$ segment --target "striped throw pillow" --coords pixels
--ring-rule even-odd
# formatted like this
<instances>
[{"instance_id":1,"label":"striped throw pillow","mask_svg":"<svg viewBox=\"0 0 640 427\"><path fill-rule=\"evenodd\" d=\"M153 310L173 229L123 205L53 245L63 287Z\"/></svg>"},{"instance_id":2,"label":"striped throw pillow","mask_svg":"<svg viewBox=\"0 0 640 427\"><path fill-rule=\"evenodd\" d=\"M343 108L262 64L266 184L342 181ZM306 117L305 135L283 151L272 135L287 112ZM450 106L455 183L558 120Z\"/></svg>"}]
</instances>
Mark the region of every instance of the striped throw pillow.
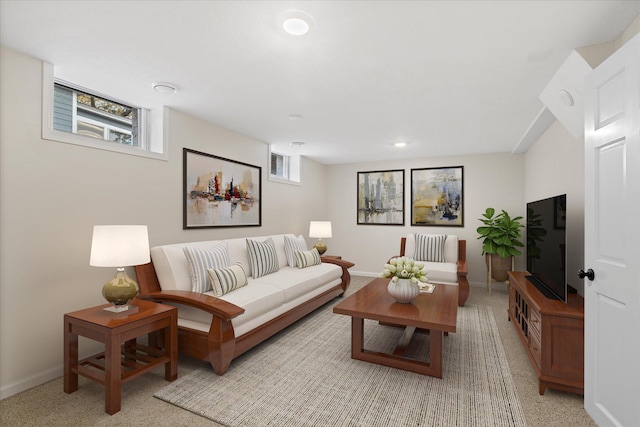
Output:
<instances>
[{"instance_id":1,"label":"striped throw pillow","mask_svg":"<svg viewBox=\"0 0 640 427\"><path fill-rule=\"evenodd\" d=\"M212 287L211 283L208 278L207 269L215 269L224 268L230 265L228 253L228 246L227 242L223 242L212 249L206 249L190 247L184 247L183 250L188 261L190 271L192 286L192 291L202 293L209 291Z\"/></svg>"},{"instance_id":2,"label":"striped throw pillow","mask_svg":"<svg viewBox=\"0 0 640 427\"><path fill-rule=\"evenodd\" d=\"M279 264L275 245L272 238L267 238L265 241L261 242L250 239L246 239L246 242L252 274L253 278L257 278L279 271Z\"/></svg>"},{"instance_id":3,"label":"striped throw pillow","mask_svg":"<svg viewBox=\"0 0 640 427\"><path fill-rule=\"evenodd\" d=\"M415 251L414 258L416 261L439 262L445 262L444 251L444 246L446 238L446 235L437 235L415 234Z\"/></svg>"},{"instance_id":4,"label":"striped throw pillow","mask_svg":"<svg viewBox=\"0 0 640 427\"><path fill-rule=\"evenodd\" d=\"M229 267L220 269L209 269L207 270L209 278L212 284L212 289L215 296L221 296L243 286L247 285L248 281L245 271L241 263L237 263Z\"/></svg>"},{"instance_id":5,"label":"striped throw pillow","mask_svg":"<svg viewBox=\"0 0 640 427\"><path fill-rule=\"evenodd\" d=\"M317 265L321 263L320 255L316 248L311 249L313 250L307 251L296 251L295 253L296 261L298 268L302 269L307 267Z\"/></svg>"},{"instance_id":6,"label":"striped throw pillow","mask_svg":"<svg viewBox=\"0 0 640 427\"><path fill-rule=\"evenodd\" d=\"M296 262L295 251L307 251L307 245L305 240L302 235L294 238L284 235L284 245L287 262L290 267L296 267Z\"/></svg>"}]
</instances>

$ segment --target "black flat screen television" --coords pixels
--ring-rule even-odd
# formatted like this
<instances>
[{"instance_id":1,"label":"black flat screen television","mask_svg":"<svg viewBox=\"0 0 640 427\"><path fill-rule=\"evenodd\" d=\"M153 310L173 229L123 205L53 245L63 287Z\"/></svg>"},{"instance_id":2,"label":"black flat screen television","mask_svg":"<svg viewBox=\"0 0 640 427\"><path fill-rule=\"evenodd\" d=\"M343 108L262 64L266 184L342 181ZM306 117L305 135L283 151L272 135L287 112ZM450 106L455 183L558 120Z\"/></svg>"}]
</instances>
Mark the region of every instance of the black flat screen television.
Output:
<instances>
[{"instance_id":1,"label":"black flat screen television","mask_svg":"<svg viewBox=\"0 0 640 427\"><path fill-rule=\"evenodd\" d=\"M548 298L567 301L566 258L566 194L527 203L526 233L527 239L526 247L527 251L527 271L531 274L526 278Z\"/></svg>"}]
</instances>

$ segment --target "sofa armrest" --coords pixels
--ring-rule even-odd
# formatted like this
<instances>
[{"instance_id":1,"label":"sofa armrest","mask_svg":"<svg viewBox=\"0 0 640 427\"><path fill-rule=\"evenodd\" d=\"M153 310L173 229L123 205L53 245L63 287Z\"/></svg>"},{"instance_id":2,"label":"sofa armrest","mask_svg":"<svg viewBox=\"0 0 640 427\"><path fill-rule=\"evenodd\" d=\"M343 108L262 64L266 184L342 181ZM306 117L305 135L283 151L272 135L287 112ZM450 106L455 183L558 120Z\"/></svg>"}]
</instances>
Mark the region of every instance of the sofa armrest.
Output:
<instances>
[{"instance_id":1,"label":"sofa armrest","mask_svg":"<svg viewBox=\"0 0 640 427\"><path fill-rule=\"evenodd\" d=\"M349 261L344 260L331 257L321 257L321 261L324 263L329 263L334 264L342 268L342 281L341 286L345 293L350 283L351 276L348 269L355 265L355 264Z\"/></svg>"},{"instance_id":2,"label":"sofa armrest","mask_svg":"<svg viewBox=\"0 0 640 427\"><path fill-rule=\"evenodd\" d=\"M331 263L347 269L353 267L355 264L351 262L344 260L331 257L327 257L321 256L321 261L324 263Z\"/></svg>"},{"instance_id":3,"label":"sofa armrest","mask_svg":"<svg viewBox=\"0 0 640 427\"><path fill-rule=\"evenodd\" d=\"M467 276L468 272L468 265L466 260L458 260L457 265L457 275L460 276Z\"/></svg>"},{"instance_id":4,"label":"sofa armrest","mask_svg":"<svg viewBox=\"0 0 640 427\"><path fill-rule=\"evenodd\" d=\"M175 290L163 291L153 292L137 296L137 298L152 301L166 303L174 303L186 305L205 311L223 320L228 321L245 312L244 309L231 303L215 297L195 292Z\"/></svg>"}]
</instances>

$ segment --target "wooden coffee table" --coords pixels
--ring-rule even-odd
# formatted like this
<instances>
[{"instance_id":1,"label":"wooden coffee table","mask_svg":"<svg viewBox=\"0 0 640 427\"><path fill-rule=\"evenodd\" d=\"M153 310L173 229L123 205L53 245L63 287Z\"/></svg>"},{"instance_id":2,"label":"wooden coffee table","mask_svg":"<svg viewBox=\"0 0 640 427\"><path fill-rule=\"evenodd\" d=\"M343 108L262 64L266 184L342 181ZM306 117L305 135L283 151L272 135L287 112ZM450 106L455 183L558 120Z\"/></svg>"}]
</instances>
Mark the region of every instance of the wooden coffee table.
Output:
<instances>
[{"instance_id":1,"label":"wooden coffee table","mask_svg":"<svg viewBox=\"0 0 640 427\"><path fill-rule=\"evenodd\" d=\"M458 289L457 285L447 285L437 284L432 294L421 293L409 304L397 303L387 292L388 279L378 279L374 280L333 307L333 313L352 316L352 358L395 368L432 376L442 378L443 333L448 332L456 332ZM382 323L405 327L404 332L394 352L389 354L363 349L364 337L364 319L376 320ZM415 330L429 330L430 343L429 362L409 358L404 356Z\"/></svg>"}]
</instances>

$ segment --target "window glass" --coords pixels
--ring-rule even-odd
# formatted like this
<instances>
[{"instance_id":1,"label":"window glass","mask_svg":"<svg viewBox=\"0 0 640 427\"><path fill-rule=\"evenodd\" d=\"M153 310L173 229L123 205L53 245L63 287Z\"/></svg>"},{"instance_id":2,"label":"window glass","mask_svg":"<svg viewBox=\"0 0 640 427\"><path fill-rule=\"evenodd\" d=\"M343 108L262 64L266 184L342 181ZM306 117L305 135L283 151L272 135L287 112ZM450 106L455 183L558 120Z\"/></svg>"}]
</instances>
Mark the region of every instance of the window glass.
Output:
<instances>
[{"instance_id":1,"label":"window glass","mask_svg":"<svg viewBox=\"0 0 640 427\"><path fill-rule=\"evenodd\" d=\"M288 179L288 163L289 157L281 154L272 152L271 155L271 175L281 178Z\"/></svg>"},{"instance_id":2,"label":"window glass","mask_svg":"<svg viewBox=\"0 0 640 427\"><path fill-rule=\"evenodd\" d=\"M63 85L59 83L54 83L54 129L66 132L70 132L89 137L137 147L144 147L144 137L136 131L141 128L139 121L139 108L134 107L83 91Z\"/></svg>"}]
</instances>

